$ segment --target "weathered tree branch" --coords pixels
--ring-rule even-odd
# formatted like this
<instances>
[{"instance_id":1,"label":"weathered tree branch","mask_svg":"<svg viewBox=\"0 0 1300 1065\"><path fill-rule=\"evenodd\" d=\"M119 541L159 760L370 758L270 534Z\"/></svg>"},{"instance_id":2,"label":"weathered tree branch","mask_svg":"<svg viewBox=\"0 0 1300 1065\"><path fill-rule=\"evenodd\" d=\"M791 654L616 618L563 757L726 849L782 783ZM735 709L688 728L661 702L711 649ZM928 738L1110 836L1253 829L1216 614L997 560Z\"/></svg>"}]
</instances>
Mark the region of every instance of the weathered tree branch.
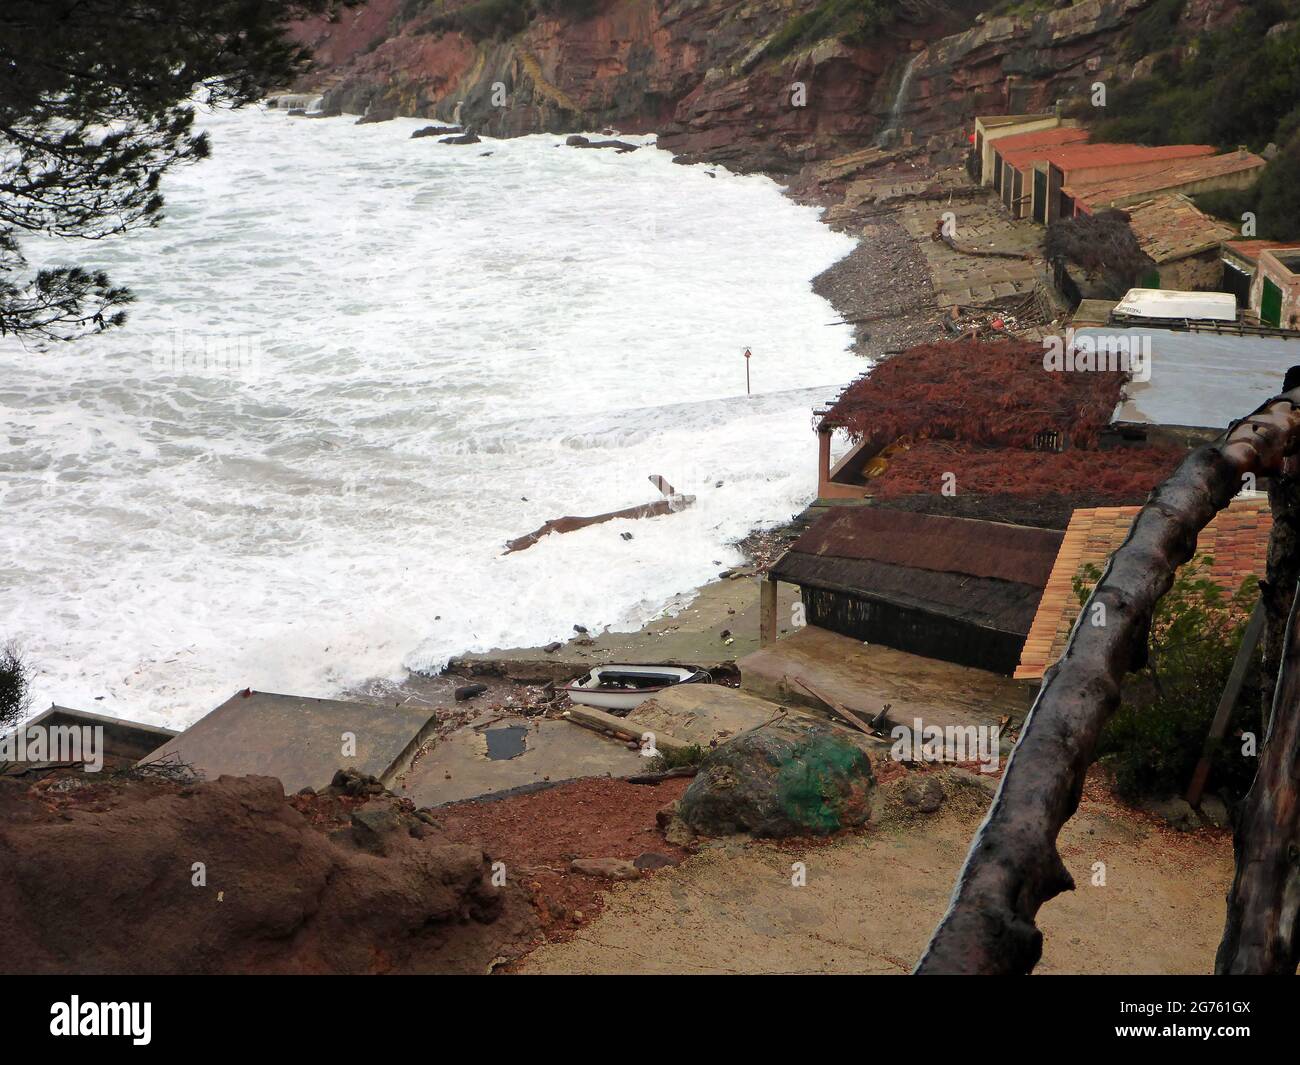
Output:
<instances>
[{"instance_id":1,"label":"weathered tree branch","mask_svg":"<svg viewBox=\"0 0 1300 1065\"><path fill-rule=\"evenodd\" d=\"M1293 586L1291 611L1286 628L1282 665L1256 778L1242 805L1234 836L1235 876L1228 898L1225 932L1216 957L1217 974L1294 974L1300 961L1300 794L1297 777L1300 772L1300 626L1297 622L1296 597Z\"/></svg>"},{"instance_id":2,"label":"weathered tree branch","mask_svg":"<svg viewBox=\"0 0 1300 1065\"><path fill-rule=\"evenodd\" d=\"M1241 488L1244 474L1276 473L1300 440L1300 388L1270 401L1231 429L1218 445L1196 449L1150 497L1083 608L1061 660L1048 671L988 815L976 835L948 909L917 968L918 973L1027 973L1041 957L1042 936L1034 921L1041 904L1075 886L1055 846L1060 829L1077 808L1103 725L1118 706L1122 676L1143 665L1154 606L1172 584L1176 568L1194 554L1197 535Z\"/></svg>"}]
</instances>

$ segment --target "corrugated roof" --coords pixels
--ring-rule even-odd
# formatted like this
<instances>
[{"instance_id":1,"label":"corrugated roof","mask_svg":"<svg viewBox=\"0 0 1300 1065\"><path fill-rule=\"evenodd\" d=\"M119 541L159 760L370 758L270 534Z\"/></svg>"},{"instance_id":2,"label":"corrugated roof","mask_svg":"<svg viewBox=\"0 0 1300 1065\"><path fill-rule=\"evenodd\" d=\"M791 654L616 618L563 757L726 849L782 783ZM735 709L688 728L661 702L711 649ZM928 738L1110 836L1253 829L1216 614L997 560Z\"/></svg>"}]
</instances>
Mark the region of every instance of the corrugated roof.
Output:
<instances>
[{"instance_id":1,"label":"corrugated roof","mask_svg":"<svg viewBox=\"0 0 1300 1065\"><path fill-rule=\"evenodd\" d=\"M1062 535L1061 531L903 511L883 507L835 507L796 540L789 553L850 560L866 560L935 571L1042 586L1049 575Z\"/></svg>"},{"instance_id":2,"label":"corrugated roof","mask_svg":"<svg viewBox=\"0 0 1300 1065\"><path fill-rule=\"evenodd\" d=\"M1063 191L1068 195L1094 209L1106 206L1132 196L1176 189L1188 184L1264 166L1265 159L1247 151L1235 151L1207 158L1188 159L1157 171L1118 177L1101 182L1071 186L1067 184Z\"/></svg>"},{"instance_id":3,"label":"corrugated roof","mask_svg":"<svg viewBox=\"0 0 1300 1065\"><path fill-rule=\"evenodd\" d=\"M1066 531L1027 638L1014 679L1039 679L1061 656L1081 607L1073 591L1073 581L1089 563L1102 569L1112 553L1123 543L1140 506L1076 509ZM1198 537L1196 553L1214 558L1207 575L1228 592L1234 592L1248 576L1264 577L1272 518L1266 498L1237 499L1217 515Z\"/></svg>"},{"instance_id":4,"label":"corrugated roof","mask_svg":"<svg viewBox=\"0 0 1300 1065\"><path fill-rule=\"evenodd\" d=\"M1201 212L1189 198L1180 194L1165 194L1125 207L1130 217L1130 226L1142 250L1158 264L1180 259L1218 246L1236 233L1234 228Z\"/></svg>"},{"instance_id":5,"label":"corrugated roof","mask_svg":"<svg viewBox=\"0 0 1300 1065\"><path fill-rule=\"evenodd\" d=\"M1108 326L1101 329L1088 328L1076 331L1076 337L1093 336L1111 343L1120 338L1148 355L1148 380L1131 380L1124 387L1124 397L1113 413L1113 422L1222 429L1236 412L1252 410L1280 390L1287 368L1300 362L1300 342L1279 337L1188 332L1143 326L1125 327Z\"/></svg>"}]
</instances>

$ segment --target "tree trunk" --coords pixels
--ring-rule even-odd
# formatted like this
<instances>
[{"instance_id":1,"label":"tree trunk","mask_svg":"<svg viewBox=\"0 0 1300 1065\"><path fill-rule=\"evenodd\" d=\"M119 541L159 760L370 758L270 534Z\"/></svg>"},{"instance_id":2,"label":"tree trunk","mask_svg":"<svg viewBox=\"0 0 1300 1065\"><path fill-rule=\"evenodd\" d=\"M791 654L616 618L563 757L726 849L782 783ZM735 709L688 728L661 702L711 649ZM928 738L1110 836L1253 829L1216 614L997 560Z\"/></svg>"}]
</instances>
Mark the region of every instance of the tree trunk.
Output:
<instances>
[{"instance_id":1,"label":"tree trunk","mask_svg":"<svg viewBox=\"0 0 1300 1065\"><path fill-rule=\"evenodd\" d=\"M1198 532L1237 494L1245 473L1280 473L1283 459L1300 441L1300 388L1270 401L1234 427L1220 446L1198 448L1153 494L1136 519L1124 544L1114 553L1075 626L1061 660L1048 671L986 819L977 834L961 872L954 897L917 968L918 973L1027 973L1041 957L1042 936L1034 921L1041 904L1075 885L1055 846L1060 829L1076 810L1103 725L1118 706L1122 675L1143 665L1153 608L1172 583L1175 569L1193 555ZM1094 606L1104 606L1104 624L1094 625Z\"/></svg>"}]
</instances>

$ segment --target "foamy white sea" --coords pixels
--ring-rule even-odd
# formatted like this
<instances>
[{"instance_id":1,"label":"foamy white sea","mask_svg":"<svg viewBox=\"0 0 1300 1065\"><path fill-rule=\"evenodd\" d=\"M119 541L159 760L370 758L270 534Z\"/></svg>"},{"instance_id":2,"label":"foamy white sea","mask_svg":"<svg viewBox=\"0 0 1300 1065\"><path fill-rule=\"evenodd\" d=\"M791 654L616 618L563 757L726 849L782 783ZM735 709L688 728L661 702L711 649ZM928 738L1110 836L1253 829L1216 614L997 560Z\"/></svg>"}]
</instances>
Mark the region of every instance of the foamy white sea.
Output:
<instances>
[{"instance_id":1,"label":"foamy white sea","mask_svg":"<svg viewBox=\"0 0 1300 1065\"><path fill-rule=\"evenodd\" d=\"M556 147L564 138L544 135L464 147L408 139L420 120L356 126L351 119L308 120L255 109L205 116L213 157L166 178L167 218L159 228L101 242L28 244L32 260L102 266L139 297L125 330L41 352L0 340L0 636L18 639L37 670L34 710L55 702L176 727L190 723L241 687L326 696L368 680L439 668L455 652L542 643L571 634L573 624L632 630L739 558L726 544L756 524L787 519L815 494L815 446L810 411L863 368L829 305L811 292L810 280L852 248L765 178L677 165L653 146L628 154ZM591 514L655 500L652 473L699 497L694 509L657 519L606 523L503 557L502 544L557 516ZM753 397L745 397L744 346L752 347Z\"/></svg>"}]
</instances>

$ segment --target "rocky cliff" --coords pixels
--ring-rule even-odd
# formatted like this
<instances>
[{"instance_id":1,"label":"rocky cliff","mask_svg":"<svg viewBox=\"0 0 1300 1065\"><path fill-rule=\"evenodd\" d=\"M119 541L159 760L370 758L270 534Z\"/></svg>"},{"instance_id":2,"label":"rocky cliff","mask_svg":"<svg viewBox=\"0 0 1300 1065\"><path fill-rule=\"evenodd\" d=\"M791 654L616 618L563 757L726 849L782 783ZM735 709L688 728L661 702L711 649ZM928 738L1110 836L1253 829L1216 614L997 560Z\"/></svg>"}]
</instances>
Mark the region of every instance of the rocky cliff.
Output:
<instances>
[{"instance_id":1,"label":"rocky cliff","mask_svg":"<svg viewBox=\"0 0 1300 1065\"><path fill-rule=\"evenodd\" d=\"M1092 82L1129 78L1135 66L1133 28L1142 19L1165 19L1182 31L1218 20L1237 6L1235 0L1030 0L1013 6L988 0L902 0L885 8L864 0L857 7L830 0L557 0L371 0L363 6L298 25L297 33L316 53L319 67L300 88L327 92L328 103L356 113L420 115L464 122L489 135L585 131L612 125L625 132L658 132L661 145L686 158L724 162L734 168L783 173L873 142L883 134L912 135L942 158L958 155L974 114L1039 110L1086 97ZM888 11L878 19L846 32L845 11ZM1009 6L1016 14L985 14Z\"/></svg>"},{"instance_id":2,"label":"rocky cliff","mask_svg":"<svg viewBox=\"0 0 1300 1065\"><path fill-rule=\"evenodd\" d=\"M1100 116L1105 103L1094 103L1094 85L1105 85L1104 101L1120 84L1150 71L1157 50L1179 49L1200 30L1222 23L1241 7L1236 0L1085 0L1026 15L978 16L973 27L931 43L916 56L911 74L912 88L902 103L899 125L926 142L932 153L951 157L964 148L975 116L983 114L1048 112L1060 106L1086 119Z\"/></svg>"},{"instance_id":3,"label":"rocky cliff","mask_svg":"<svg viewBox=\"0 0 1300 1065\"><path fill-rule=\"evenodd\" d=\"M365 6L299 25L297 35L314 49L319 67L301 88L327 92L328 103L356 113L389 111L452 120L460 103L460 118L480 132L501 136L541 131L570 132L614 126L624 132L659 132L662 145L684 156L721 161L738 168L789 172L807 161L868 142L885 126L907 58L912 52L967 24L986 0L904 0L886 27L855 44L828 37L787 47L792 27L810 5L786 0L594 0L582 9L553 2L530 14L521 30L485 34L472 27L448 28L449 16L482 4L433 5L414 0L370 0Z\"/></svg>"}]
</instances>

